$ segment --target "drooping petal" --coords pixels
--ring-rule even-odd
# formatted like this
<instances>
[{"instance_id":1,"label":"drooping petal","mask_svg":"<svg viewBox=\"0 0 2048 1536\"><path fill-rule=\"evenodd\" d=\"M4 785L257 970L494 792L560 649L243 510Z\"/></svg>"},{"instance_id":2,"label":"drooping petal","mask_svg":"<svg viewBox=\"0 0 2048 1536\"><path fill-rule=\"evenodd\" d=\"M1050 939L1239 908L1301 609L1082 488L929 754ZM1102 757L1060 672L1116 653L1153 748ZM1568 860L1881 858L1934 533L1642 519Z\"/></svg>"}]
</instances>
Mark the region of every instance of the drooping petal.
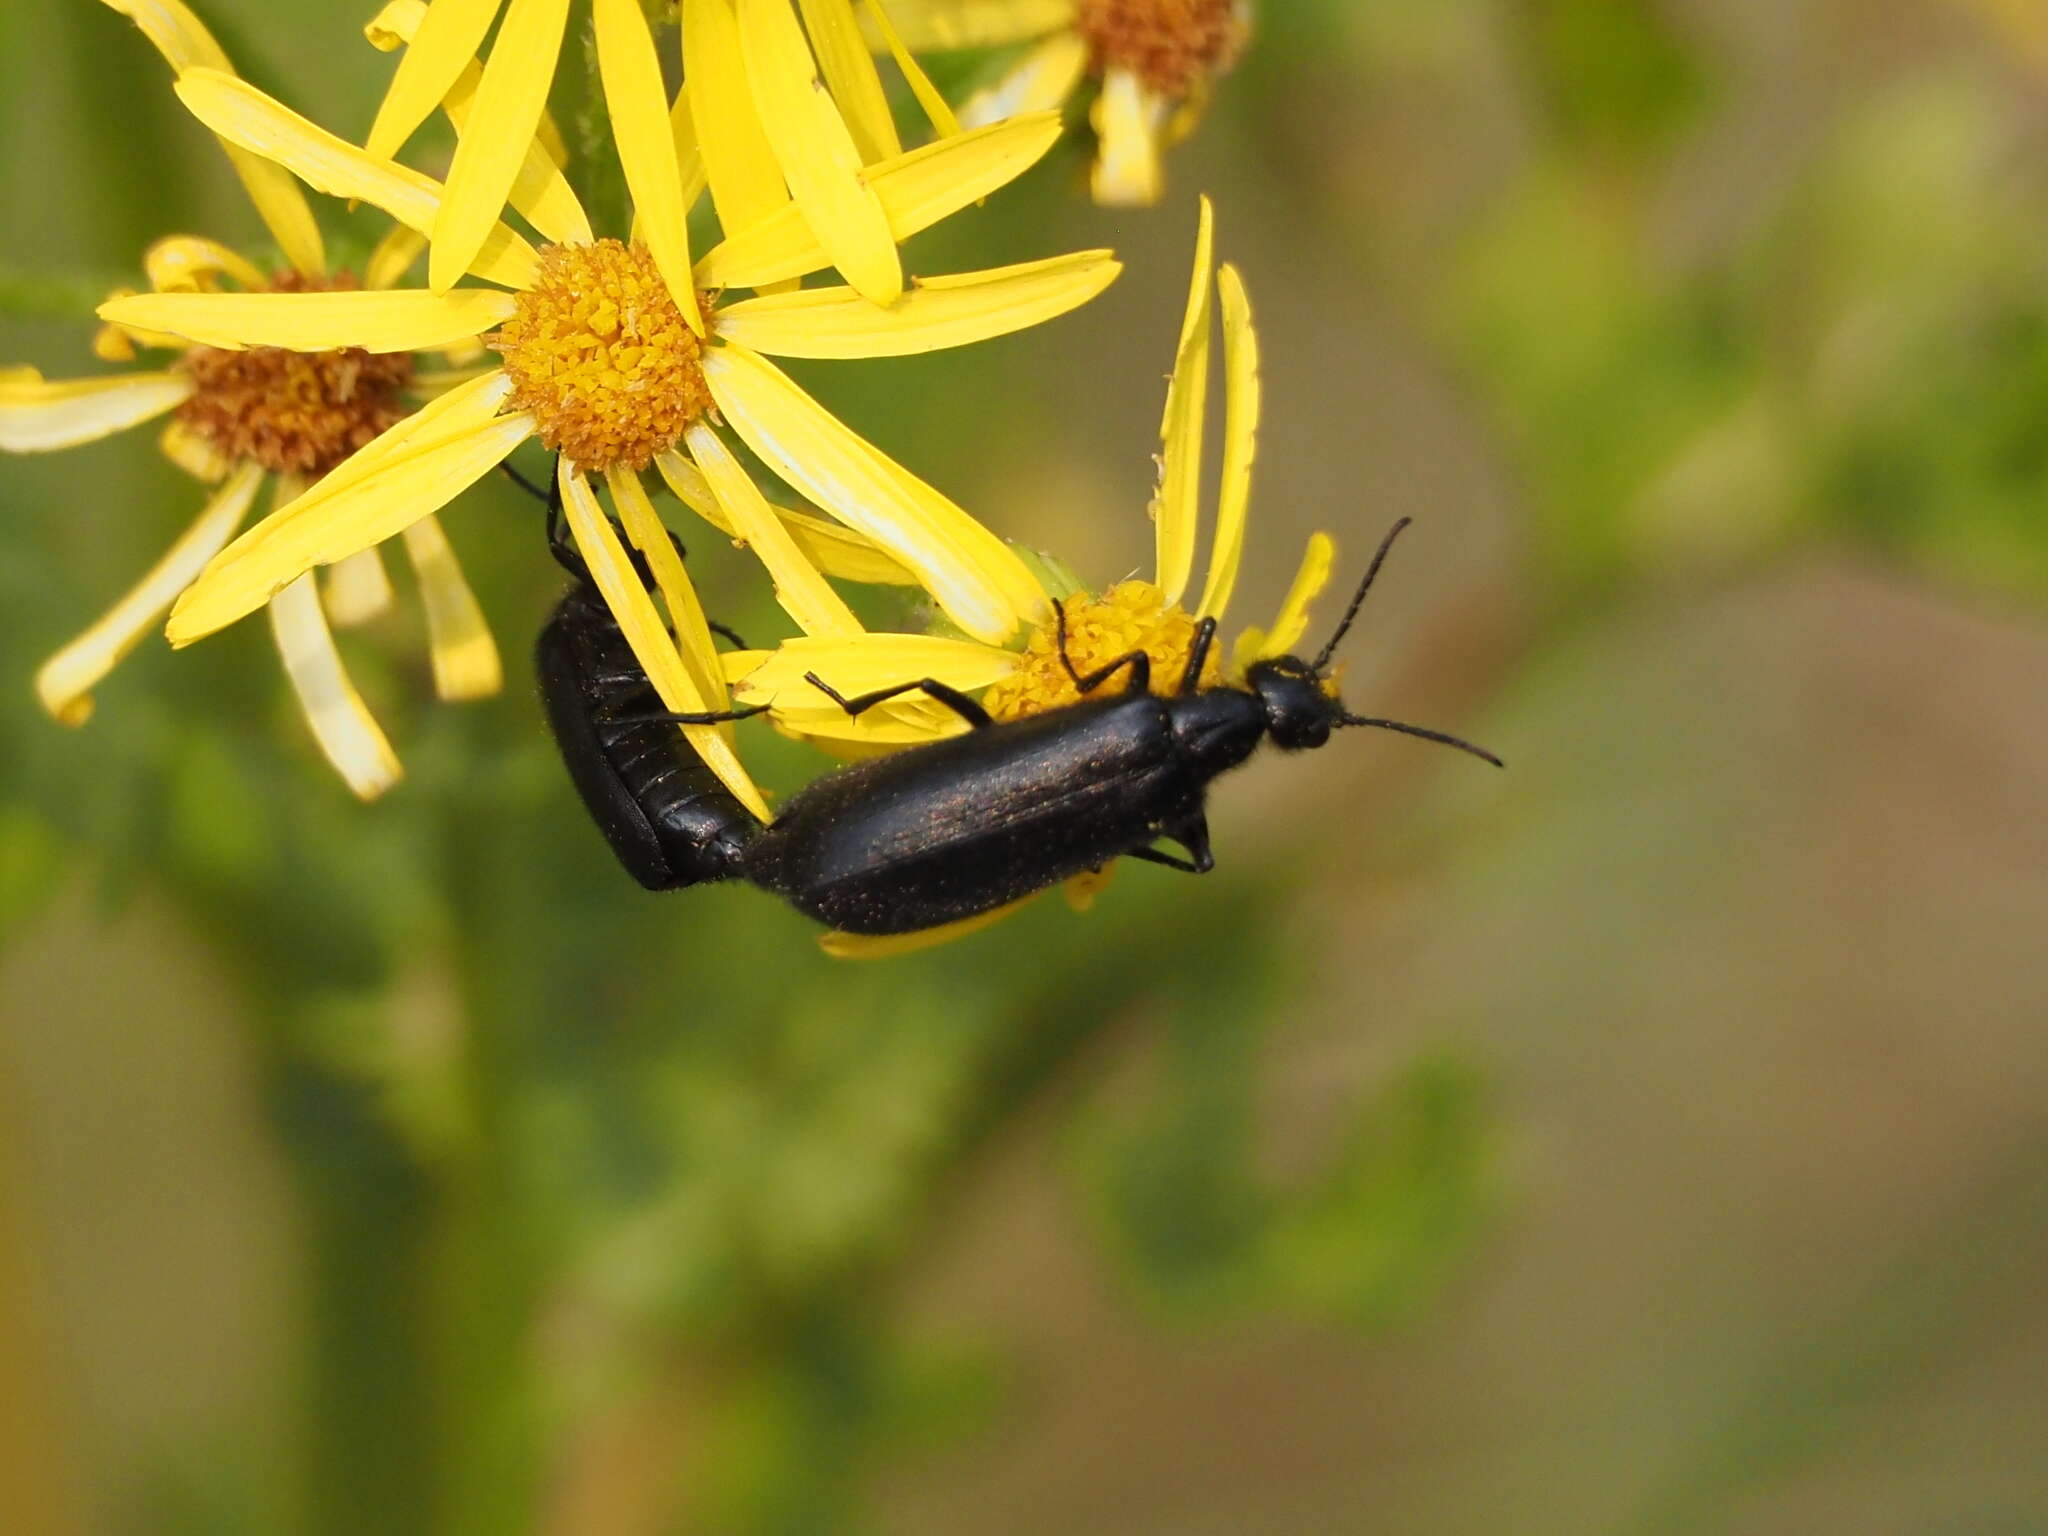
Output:
<instances>
[{"instance_id":1,"label":"drooping petal","mask_svg":"<svg viewBox=\"0 0 2048 1536\"><path fill-rule=\"evenodd\" d=\"M849 0L798 0L803 19L825 81L842 112L863 161L871 163L900 154L902 147L872 53L863 38Z\"/></svg>"},{"instance_id":2,"label":"drooping petal","mask_svg":"<svg viewBox=\"0 0 2048 1536\"><path fill-rule=\"evenodd\" d=\"M915 575L865 536L831 521L796 510L772 504L770 509L783 524L806 559L827 576L868 584L917 585ZM741 536L696 464L671 450L657 456L656 465L672 492L700 517L736 540Z\"/></svg>"},{"instance_id":3,"label":"drooping petal","mask_svg":"<svg viewBox=\"0 0 2048 1536\"><path fill-rule=\"evenodd\" d=\"M1233 665L1239 673L1255 661L1292 653L1305 633L1312 604L1328 584L1335 558L1335 544L1327 533L1319 531L1310 536L1300 566L1270 631L1246 629L1233 648Z\"/></svg>"},{"instance_id":4,"label":"drooping petal","mask_svg":"<svg viewBox=\"0 0 2048 1536\"><path fill-rule=\"evenodd\" d=\"M888 959L933 948L979 932L1005 919L1043 893L1036 893L982 914L939 926L897 935L862 935L833 929L819 936L819 943L824 952L837 959L863 961Z\"/></svg>"},{"instance_id":5,"label":"drooping petal","mask_svg":"<svg viewBox=\"0 0 2048 1536\"><path fill-rule=\"evenodd\" d=\"M1044 595L1028 570L1005 543L946 498L847 429L765 359L730 343L709 350L701 365L715 400L740 437L781 477L827 511L874 540L912 570L952 620L973 637L998 645L1045 608Z\"/></svg>"},{"instance_id":6,"label":"drooping petal","mask_svg":"<svg viewBox=\"0 0 2048 1536\"><path fill-rule=\"evenodd\" d=\"M1049 113L1014 120L913 150L896 159L870 167L864 174L883 206L894 239L902 241L1007 184L1037 162L1060 138L1058 115ZM705 255L695 274L700 287L756 287L817 271L831 264L831 259L799 208L790 205L753 226L735 231L728 225L728 238Z\"/></svg>"},{"instance_id":7,"label":"drooping petal","mask_svg":"<svg viewBox=\"0 0 2048 1536\"><path fill-rule=\"evenodd\" d=\"M889 15L910 48L921 52L1002 46L1071 27L1076 15L1076 0L887 0Z\"/></svg>"},{"instance_id":8,"label":"drooping petal","mask_svg":"<svg viewBox=\"0 0 2048 1536\"><path fill-rule=\"evenodd\" d=\"M668 608L676 649L706 709L724 709L728 702L722 669L703 606L667 528L657 514L636 471L620 466L605 472L615 507L629 539L644 557ZM729 726L720 730L729 741Z\"/></svg>"},{"instance_id":9,"label":"drooping petal","mask_svg":"<svg viewBox=\"0 0 2048 1536\"><path fill-rule=\"evenodd\" d=\"M387 611L393 598L392 587L378 547L372 546L349 555L328 568L323 595L328 618L338 628L352 628L368 622Z\"/></svg>"},{"instance_id":10,"label":"drooping petal","mask_svg":"<svg viewBox=\"0 0 2048 1536\"><path fill-rule=\"evenodd\" d=\"M321 607L310 571L290 583L270 600L269 609L276 644L306 719L324 755L359 797L371 801L400 780L403 771L395 753L347 675Z\"/></svg>"},{"instance_id":11,"label":"drooping petal","mask_svg":"<svg viewBox=\"0 0 2048 1536\"><path fill-rule=\"evenodd\" d=\"M727 235L750 228L789 204L787 189L773 149L761 125L748 84L733 0L682 0L683 52L693 117L719 222Z\"/></svg>"},{"instance_id":12,"label":"drooping petal","mask_svg":"<svg viewBox=\"0 0 2048 1536\"><path fill-rule=\"evenodd\" d=\"M208 484L217 484L233 467L233 461L213 440L190 429L181 421L174 418L165 427L158 439L159 450L173 464L194 478Z\"/></svg>"},{"instance_id":13,"label":"drooping petal","mask_svg":"<svg viewBox=\"0 0 2048 1536\"><path fill-rule=\"evenodd\" d=\"M760 118L790 191L846 281L877 303L891 302L902 292L902 270L891 227L877 195L862 175L862 158L829 93L823 87L789 0L738 0L737 14L748 79Z\"/></svg>"},{"instance_id":14,"label":"drooping petal","mask_svg":"<svg viewBox=\"0 0 2048 1536\"><path fill-rule=\"evenodd\" d=\"M242 522L265 475L261 467L247 462L236 468L194 521L150 571L97 622L45 662L36 676L36 691L46 711L65 724L80 725L92 714L91 691L153 626Z\"/></svg>"},{"instance_id":15,"label":"drooping petal","mask_svg":"<svg viewBox=\"0 0 2048 1536\"><path fill-rule=\"evenodd\" d=\"M364 146L369 155L388 161L436 109L474 58L500 8L501 0L435 0L418 19L392 16L393 6L365 29L374 44L380 24L395 30L404 23L403 39L408 45L378 110Z\"/></svg>"},{"instance_id":16,"label":"drooping petal","mask_svg":"<svg viewBox=\"0 0 2048 1536\"><path fill-rule=\"evenodd\" d=\"M273 346L307 353L355 346L382 353L435 349L488 332L513 315L517 296L496 289L463 289L440 294L419 290L351 290L291 293L183 293L134 295L102 305L101 317L116 324L131 324L166 330L213 347L236 350L252 346Z\"/></svg>"},{"instance_id":17,"label":"drooping petal","mask_svg":"<svg viewBox=\"0 0 2048 1536\"><path fill-rule=\"evenodd\" d=\"M174 647L191 643L249 613L302 572L381 541L442 506L499 463L533 431L532 417L519 413L473 422L468 415L480 397L466 385L407 418L221 552L173 609L166 631ZM501 375L477 383L503 385ZM393 438L410 426L415 436ZM424 426L420 418L442 413Z\"/></svg>"},{"instance_id":18,"label":"drooping petal","mask_svg":"<svg viewBox=\"0 0 2048 1536\"><path fill-rule=\"evenodd\" d=\"M1163 193L1162 134L1171 105L1127 69L1113 68L1106 72L1102 88L1090 116L1098 138L1098 157L1092 176L1093 196L1098 203L1114 206L1151 206Z\"/></svg>"},{"instance_id":19,"label":"drooping petal","mask_svg":"<svg viewBox=\"0 0 2048 1536\"><path fill-rule=\"evenodd\" d=\"M1100 294L1122 269L1108 250L1077 253L985 271L918 279L893 305L873 305L851 288L814 288L746 300L718 310L713 326L719 336L770 355L843 359L898 356L964 345L1026 328L1065 313Z\"/></svg>"},{"instance_id":20,"label":"drooping petal","mask_svg":"<svg viewBox=\"0 0 2048 1536\"><path fill-rule=\"evenodd\" d=\"M994 83L969 98L960 111L963 125L972 129L1022 114L1061 108L1076 91L1086 72L1089 57L1087 44L1072 32L1059 32L1033 47Z\"/></svg>"},{"instance_id":21,"label":"drooping petal","mask_svg":"<svg viewBox=\"0 0 2048 1536\"><path fill-rule=\"evenodd\" d=\"M679 713L702 713L723 707L700 693L638 576L586 482L565 457L557 461L566 518L591 575L653 686L669 710ZM770 819L764 799L717 726L681 726L690 745L735 795L763 822Z\"/></svg>"},{"instance_id":22,"label":"drooping petal","mask_svg":"<svg viewBox=\"0 0 2048 1536\"><path fill-rule=\"evenodd\" d=\"M1202 197L1193 275L1161 426L1163 450L1160 481L1152 509L1155 525L1157 582L1169 604L1181 600L1192 574L1201 496L1201 466L1210 352L1213 209L1207 196Z\"/></svg>"},{"instance_id":23,"label":"drooping petal","mask_svg":"<svg viewBox=\"0 0 2048 1536\"><path fill-rule=\"evenodd\" d=\"M185 373L147 372L86 379L46 381L29 369L0 378L0 452L35 452L63 449L103 438L161 415L186 401L194 385Z\"/></svg>"},{"instance_id":24,"label":"drooping petal","mask_svg":"<svg viewBox=\"0 0 2048 1536\"><path fill-rule=\"evenodd\" d=\"M1243 551L1262 400L1259 347L1242 278L1234 266L1226 263L1218 273L1224 336L1226 384L1226 417L1224 451L1217 519L1207 579L1196 616L1223 617L1234 589Z\"/></svg>"},{"instance_id":25,"label":"drooping petal","mask_svg":"<svg viewBox=\"0 0 2048 1536\"><path fill-rule=\"evenodd\" d=\"M427 515L403 529L405 544L420 585L428 629L431 662L438 696L446 701L464 701L495 695L502 688L503 670L498 648L437 516Z\"/></svg>"},{"instance_id":26,"label":"drooping petal","mask_svg":"<svg viewBox=\"0 0 2048 1536\"><path fill-rule=\"evenodd\" d=\"M152 288L158 291L200 291L214 288L214 277L225 274L245 289L264 289L270 285L267 276L244 256L219 242L200 237L179 235L158 240L144 254L144 269Z\"/></svg>"},{"instance_id":27,"label":"drooping petal","mask_svg":"<svg viewBox=\"0 0 2048 1536\"><path fill-rule=\"evenodd\" d=\"M175 87L189 111L216 134L276 162L314 188L335 197L368 202L414 230L431 234L444 196L441 184L415 171L374 157L320 128L242 80L216 71L194 70L182 76ZM530 245L500 223L489 231L469 270L479 277L513 287L529 286L536 270L536 257Z\"/></svg>"},{"instance_id":28,"label":"drooping petal","mask_svg":"<svg viewBox=\"0 0 2048 1536\"><path fill-rule=\"evenodd\" d=\"M881 0L864 0L864 16L886 47L939 138L956 137L963 128L952 109L914 57Z\"/></svg>"},{"instance_id":29,"label":"drooping petal","mask_svg":"<svg viewBox=\"0 0 2048 1536\"><path fill-rule=\"evenodd\" d=\"M603 85L616 145L641 230L666 286L693 332L703 335L703 321L694 288L685 203L667 97L652 39L638 0L595 0L593 16Z\"/></svg>"},{"instance_id":30,"label":"drooping petal","mask_svg":"<svg viewBox=\"0 0 2048 1536\"><path fill-rule=\"evenodd\" d=\"M863 626L803 552L762 495L749 474L706 423L699 421L688 429L685 440L693 458L713 490L738 537L746 542L768 571L779 603L806 633L830 635L858 634Z\"/></svg>"}]
</instances>

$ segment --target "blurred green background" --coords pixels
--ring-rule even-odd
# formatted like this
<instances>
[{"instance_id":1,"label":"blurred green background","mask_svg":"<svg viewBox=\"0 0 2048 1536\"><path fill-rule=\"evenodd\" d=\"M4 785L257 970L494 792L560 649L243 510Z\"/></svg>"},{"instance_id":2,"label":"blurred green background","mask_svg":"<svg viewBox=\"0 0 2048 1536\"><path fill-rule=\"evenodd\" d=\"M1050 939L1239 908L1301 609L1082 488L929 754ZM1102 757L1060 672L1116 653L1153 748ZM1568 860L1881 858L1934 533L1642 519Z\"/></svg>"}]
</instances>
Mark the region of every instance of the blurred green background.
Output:
<instances>
[{"instance_id":1,"label":"blurred green background","mask_svg":"<svg viewBox=\"0 0 2048 1536\"><path fill-rule=\"evenodd\" d=\"M1087 207L1078 146L914 248L926 272L1114 243L1130 272L1084 316L958 354L802 371L842 414L994 524L1104 583L1150 564L1143 505L1200 188L1259 310L1269 402L1240 615L1269 614L1311 528L1333 529L1352 569L1395 515L1419 519L1348 651L1353 706L1470 732L1510 760L1506 776L1391 736L1251 765L1212 797L1220 869L1205 881L1128 868L1086 917L1054 900L947 950L868 967L824 960L810 926L749 889L647 898L614 867L550 755L524 656L558 585L528 503L489 484L446 515L509 659L507 694L481 707L431 704L413 602L344 643L410 774L366 809L314 757L258 625L128 662L77 733L32 707L33 668L149 564L198 501L142 433L0 469L0 1522L11 1533L1325 1532L2036 1532L2048 1529L2048 710L2048 24L2022 0L1267 0L1262 34L1150 214ZM0 361L94 373L83 314L163 232L259 237L216 148L177 112L161 63L124 21L87 0L0 7ZM214 0L203 9L247 75L356 137L390 64L354 39L358 8L307 0ZM777 632L752 570L671 506L713 610L750 633ZM787 788L819 763L761 732L763 773Z\"/></svg>"}]
</instances>

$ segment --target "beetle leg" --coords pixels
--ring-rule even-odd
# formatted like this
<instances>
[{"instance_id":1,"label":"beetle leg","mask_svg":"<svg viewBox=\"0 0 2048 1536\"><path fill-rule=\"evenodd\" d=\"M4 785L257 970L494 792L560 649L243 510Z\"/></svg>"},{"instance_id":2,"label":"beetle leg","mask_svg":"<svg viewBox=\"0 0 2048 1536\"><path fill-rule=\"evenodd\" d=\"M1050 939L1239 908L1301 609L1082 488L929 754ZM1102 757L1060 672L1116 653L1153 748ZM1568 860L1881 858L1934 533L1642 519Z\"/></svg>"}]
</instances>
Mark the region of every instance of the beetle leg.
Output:
<instances>
[{"instance_id":1,"label":"beetle leg","mask_svg":"<svg viewBox=\"0 0 2048 1536\"><path fill-rule=\"evenodd\" d=\"M1202 874L1210 872L1215 866L1205 814L1198 810L1188 818L1164 828L1164 835L1182 844L1192 857L1187 861L1153 848L1139 849L1128 856L1155 863L1187 873Z\"/></svg>"},{"instance_id":2,"label":"beetle leg","mask_svg":"<svg viewBox=\"0 0 2048 1536\"><path fill-rule=\"evenodd\" d=\"M1150 656L1142 650L1133 651L1117 658L1084 677L1074 666L1067 645L1068 632L1064 605L1059 599L1053 599L1056 617L1058 648L1061 661L1079 693L1085 695L1094 691L1118 671L1129 667L1131 674L1130 692L1144 693L1150 690Z\"/></svg>"},{"instance_id":3,"label":"beetle leg","mask_svg":"<svg viewBox=\"0 0 2048 1536\"><path fill-rule=\"evenodd\" d=\"M909 693L921 691L937 702L951 709L976 730L993 726L994 720L975 699L934 678L920 679L878 690L850 699L842 695L813 672L806 674L806 680L832 700L851 717L856 717L875 705Z\"/></svg>"},{"instance_id":4,"label":"beetle leg","mask_svg":"<svg viewBox=\"0 0 2048 1536\"><path fill-rule=\"evenodd\" d=\"M723 711L682 713L672 712L655 712L627 715L600 715L596 717L597 723L609 726L630 727L653 724L696 725L710 725L745 719L764 713L769 709L769 705L754 705Z\"/></svg>"},{"instance_id":5,"label":"beetle leg","mask_svg":"<svg viewBox=\"0 0 2048 1536\"><path fill-rule=\"evenodd\" d=\"M707 627L714 633L723 637L733 644L737 649L744 650L748 649L747 643L736 631L725 625L707 619Z\"/></svg>"},{"instance_id":6,"label":"beetle leg","mask_svg":"<svg viewBox=\"0 0 2048 1536\"><path fill-rule=\"evenodd\" d=\"M1212 615L1201 620L1190 648L1188 660L1179 689L1180 694L1190 694L1197 691L1201 675L1217 634L1218 620Z\"/></svg>"},{"instance_id":7,"label":"beetle leg","mask_svg":"<svg viewBox=\"0 0 2048 1536\"><path fill-rule=\"evenodd\" d=\"M1131 851L1123 856L1153 863L1179 871L1194 874L1208 873L1214 866L1213 857L1206 862L1199 860L1186 860L1154 848L1143 848Z\"/></svg>"}]
</instances>

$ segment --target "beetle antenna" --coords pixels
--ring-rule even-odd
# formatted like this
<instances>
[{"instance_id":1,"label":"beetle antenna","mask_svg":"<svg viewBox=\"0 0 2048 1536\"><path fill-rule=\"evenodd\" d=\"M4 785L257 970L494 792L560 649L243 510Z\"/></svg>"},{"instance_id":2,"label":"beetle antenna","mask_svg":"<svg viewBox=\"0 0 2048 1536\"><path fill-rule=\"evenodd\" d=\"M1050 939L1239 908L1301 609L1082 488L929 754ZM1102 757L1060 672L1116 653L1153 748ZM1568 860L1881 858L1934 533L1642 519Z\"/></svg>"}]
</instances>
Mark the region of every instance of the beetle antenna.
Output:
<instances>
[{"instance_id":1,"label":"beetle antenna","mask_svg":"<svg viewBox=\"0 0 2048 1536\"><path fill-rule=\"evenodd\" d=\"M1311 664L1311 669L1318 674L1322 672L1352 625L1379 571L1396 539L1413 522L1412 518L1404 516L1397 521L1383 539L1364 577L1352 598L1335 632Z\"/></svg>"},{"instance_id":2,"label":"beetle antenna","mask_svg":"<svg viewBox=\"0 0 2048 1536\"><path fill-rule=\"evenodd\" d=\"M1492 753L1464 739L1437 731L1387 719L1340 714L1336 722L1340 727L1367 726L1387 729L1453 747L1486 761L1494 766L1504 768L1504 762Z\"/></svg>"}]
</instances>

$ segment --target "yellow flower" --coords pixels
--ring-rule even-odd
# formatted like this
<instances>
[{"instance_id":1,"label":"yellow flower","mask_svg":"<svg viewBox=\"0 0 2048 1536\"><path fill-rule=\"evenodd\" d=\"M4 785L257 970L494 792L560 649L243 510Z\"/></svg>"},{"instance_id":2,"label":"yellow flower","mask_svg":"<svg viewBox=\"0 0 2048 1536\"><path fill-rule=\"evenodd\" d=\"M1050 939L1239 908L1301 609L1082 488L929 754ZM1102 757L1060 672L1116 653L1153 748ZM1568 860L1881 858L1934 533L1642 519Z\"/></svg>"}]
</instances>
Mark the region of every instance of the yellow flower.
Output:
<instances>
[{"instance_id":1,"label":"yellow flower","mask_svg":"<svg viewBox=\"0 0 2048 1536\"><path fill-rule=\"evenodd\" d=\"M1162 195L1162 150L1190 134L1205 108L1214 81L1230 68L1251 33L1251 0L888 0L886 17L877 3L875 32L894 49L904 45L919 51L1031 43L997 81L967 101L959 115L970 128L1019 113L1060 107L1093 75L1100 84L1090 116L1100 145L1092 182L1095 199L1105 204L1150 205Z\"/></svg>"},{"instance_id":2,"label":"yellow flower","mask_svg":"<svg viewBox=\"0 0 2048 1536\"><path fill-rule=\"evenodd\" d=\"M108 325L94 345L106 361L133 361L139 347L176 353L164 368L77 380L47 381L32 367L0 369L0 451L39 452L80 445L169 414L160 447L173 462L215 489L196 519L154 566L106 615L46 662L36 677L39 699L57 720L81 725L93 710L92 690L159 620L238 527L269 481L279 505L412 412L407 395L435 387L406 353L374 354L352 347L301 355L267 348L226 351L139 327ZM320 747L358 795L371 799L401 776L399 762L344 670L328 623L362 623L390 603L391 588L379 556L367 550L332 571L323 603L310 574L279 589L268 608L284 664ZM329 271L318 229L299 187L284 171L237 145L225 148L291 270L276 277L225 245L193 236L171 236L150 247L144 268L158 293L213 293L227 285L244 293L316 295L355 288L355 278ZM495 693L502 681L498 653L446 538L431 518L409 530L407 546L422 585L438 691L447 699ZM210 34L178 0L106 0L135 21L176 70L229 71L228 61ZM362 277L367 290L389 287L419 253L421 240L401 227L376 248Z\"/></svg>"},{"instance_id":3,"label":"yellow flower","mask_svg":"<svg viewBox=\"0 0 2048 1536\"><path fill-rule=\"evenodd\" d=\"M1154 690L1169 694L1180 685L1199 620L1224 617L1242 561L1261 403L1257 339L1241 277L1231 264L1212 271L1213 212L1203 199L1194 273L1162 424L1161 476L1154 504L1156 563L1154 580L1121 582L1098 595L1061 592L1058 620L1038 625L1021 652L970 640L907 634L809 634L768 651L728 651L722 658L740 703L767 705L778 728L848 756L914 745L968 729L957 713L914 694L851 717L806 679L814 672L845 697L925 676L980 695L997 719L1017 719L1073 703L1080 697L1066 663L1084 674L1136 649L1151 655ZM1254 662L1292 652L1306 630L1310 605L1327 584L1335 551L1328 534L1313 534L1297 576L1272 626L1242 633L1226 670L1213 656L1205 687L1239 676ZM1202 488L1201 458L1213 315L1221 302L1226 403L1221 484L1206 577L1198 598L1189 606ZM994 921L999 914L984 914L965 923L875 943L842 933L828 936L827 948L844 956L891 954L950 939ZM1100 885L1099 875L1068 891L1076 906L1085 905Z\"/></svg>"},{"instance_id":4,"label":"yellow flower","mask_svg":"<svg viewBox=\"0 0 2048 1536\"><path fill-rule=\"evenodd\" d=\"M640 239L598 239L551 159L530 148L512 202L549 243L538 251L500 222L487 231L470 271L496 286L378 293L139 295L104 305L103 317L221 347L416 349L491 332L502 362L379 437L218 555L170 614L171 643L183 646L240 618L314 566L344 560L417 522L534 436L557 451L569 526L667 707L683 714L721 709L726 685L697 603L639 476L651 462L685 502L752 547L772 575L781 604L808 634L858 634L861 626L824 577L901 574L932 592L953 621L980 640L999 644L1043 610L1043 592L1016 553L939 493L848 430L768 361L768 355L868 359L960 345L1047 320L1095 296L1120 270L1108 252L1087 252L988 271L918 280L885 307L849 287L801 288L732 301L733 289L786 283L826 267L833 258L802 203L791 201L689 264L685 216L709 171L688 97L666 100L650 33L635 0L597 0L598 61ZM434 230L446 196L437 182L342 142L229 74L197 69L179 80L180 99L227 141L261 152L325 193L374 203L416 231ZM897 241L1002 186L1051 147L1058 123L1043 114L879 161L864 174ZM771 508L724 437L722 427L846 528ZM624 529L648 561L677 629L672 640L598 506L591 479L603 478ZM766 814L722 727L689 726L691 741L742 799Z\"/></svg>"},{"instance_id":5,"label":"yellow flower","mask_svg":"<svg viewBox=\"0 0 2048 1536\"><path fill-rule=\"evenodd\" d=\"M802 26L789 0L679 0L686 90L695 93L695 108L677 106L701 137L706 168L726 232L747 228L793 197L850 285L876 302L890 302L903 291L903 273L885 208L864 169L903 153L879 75L853 15L853 0L801 0ZM508 201L520 207L519 182L533 170L533 147L563 40L570 0L399 0L368 29L379 47L411 41L365 141L372 158L391 159L436 107L458 96L473 119L459 141L430 230L429 286L438 294L451 288L474 264ZM619 108L613 73L622 51L653 64L640 0L596 0L593 17L609 105ZM945 132L957 127L920 71L904 58L911 83ZM487 62L479 69L474 56L503 10ZM816 88L820 68L830 93Z\"/></svg>"}]
</instances>

